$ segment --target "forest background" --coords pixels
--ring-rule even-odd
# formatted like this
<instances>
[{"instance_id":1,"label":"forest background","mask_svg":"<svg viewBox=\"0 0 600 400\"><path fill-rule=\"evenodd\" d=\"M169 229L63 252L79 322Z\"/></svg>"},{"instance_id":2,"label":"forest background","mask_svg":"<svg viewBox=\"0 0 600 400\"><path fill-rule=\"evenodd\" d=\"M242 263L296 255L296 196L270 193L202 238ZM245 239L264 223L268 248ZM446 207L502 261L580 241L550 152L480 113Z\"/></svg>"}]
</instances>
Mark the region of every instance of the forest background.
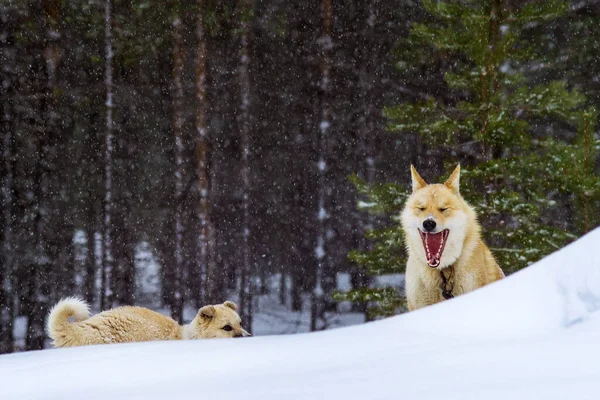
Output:
<instances>
[{"instance_id":1,"label":"forest background","mask_svg":"<svg viewBox=\"0 0 600 400\"><path fill-rule=\"evenodd\" d=\"M237 301L245 324L257 330L257 318L285 310L268 323L276 325L295 313L306 316L307 330L329 329L332 316L347 312L368 319L404 311L401 284L405 256L396 217L409 188L409 164L414 164L426 180L439 181L460 161L464 172L460 188L480 213L486 239L506 272L515 272L600 224L599 140L595 110L600 104L600 0L554 1L481 0L448 2L384 0L240 1L58 0L0 0L0 113L2 201L0 240L0 353L45 347L44 321L50 306L63 296L81 296L100 310L123 304L138 304L163 309L180 322L190 319L184 310L230 299ZM396 274L401 282L386 288L377 275Z\"/></svg>"}]
</instances>

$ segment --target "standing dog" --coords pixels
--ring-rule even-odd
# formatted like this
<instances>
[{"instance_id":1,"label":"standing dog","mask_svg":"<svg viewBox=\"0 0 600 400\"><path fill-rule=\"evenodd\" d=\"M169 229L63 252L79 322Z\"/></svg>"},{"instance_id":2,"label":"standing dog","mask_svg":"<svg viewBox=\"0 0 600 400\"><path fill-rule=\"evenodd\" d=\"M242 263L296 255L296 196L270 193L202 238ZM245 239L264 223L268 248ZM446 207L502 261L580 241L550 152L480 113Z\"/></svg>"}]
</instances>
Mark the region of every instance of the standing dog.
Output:
<instances>
[{"instance_id":1,"label":"standing dog","mask_svg":"<svg viewBox=\"0 0 600 400\"><path fill-rule=\"evenodd\" d=\"M459 192L460 164L444 184L427 184L420 176L411 164L412 194L408 199L401 216L402 225L409 257L406 268L405 285L408 307L412 311L474 290L504 277L504 273L499 267L490 251L481 239L480 228L474 209L466 203Z\"/></svg>"},{"instance_id":2,"label":"standing dog","mask_svg":"<svg viewBox=\"0 0 600 400\"><path fill-rule=\"evenodd\" d=\"M111 309L90 317L89 305L80 299L74 298L68 298L62 300L53 307L49 315L47 323L47 332L55 347L67 347L98 344L137 342L157 340L170 340L241 337L251 335L242 328L240 318L237 312L237 307L233 302L227 301L219 305L208 305L201 308L189 325L181 326L171 318L146 308L127 306Z\"/></svg>"}]
</instances>

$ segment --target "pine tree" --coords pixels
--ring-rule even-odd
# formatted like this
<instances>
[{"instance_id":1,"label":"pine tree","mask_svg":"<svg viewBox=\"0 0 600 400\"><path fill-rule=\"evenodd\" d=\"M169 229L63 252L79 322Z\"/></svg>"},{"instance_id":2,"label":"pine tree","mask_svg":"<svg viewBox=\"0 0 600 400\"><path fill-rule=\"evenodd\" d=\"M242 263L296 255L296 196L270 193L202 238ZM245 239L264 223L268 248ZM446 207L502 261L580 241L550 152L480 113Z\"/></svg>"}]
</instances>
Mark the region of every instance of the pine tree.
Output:
<instances>
[{"instance_id":1,"label":"pine tree","mask_svg":"<svg viewBox=\"0 0 600 400\"><path fill-rule=\"evenodd\" d=\"M358 208L375 215L391 215L392 225L367 230L366 238L372 242L371 248L366 251L352 250L349 255L350 259L364 268L369 276L383 275L403 272L406 261L406 255L402 245L403 241L402 231L398 227L400 211L409 193L406 187L393 183L381 184L364 182L357 176L350 177L358 191L366 200L359 201ZM406 311L405 301L397 290L391 287L375 288L368 287L364 288L356 288L346 293L335 292L333 296L335 300L369 304L367 319L371 319L380 316L389 316L395 314L398 310Z\"/></svg>"},{"instance_id":2,"label":"pine tree","mask_svg":"<svg viewBox=\"0 0 600 400\"><path fill-rule=\"evenodd\" d=\"M580 110L585 97L560 81L541 83L523 73L541 59L533 44L528 42L522 33L531 23L542 24L568 11L568 2L554 0L516 5L503 0L478 0L456 3L423 0L423 5L432 18L425 23L415 24L399 55L402 60L396 64L401 72L407 74L430 63L443 61L447 67L444 74L445 90L431 94L425 99L388 108L384 111L389 120L389 130L403 134L418 133L430 147L441 149L452 166L460 160L465 171L461 179L463 196L477 209L486 241L491 247L502 268L508 273L521 269L577 237L584 229L573 222L567 226L550 222L553 218L543 218L570 193L584 208L582 219L589 218L597 196L597 179L593 176L591 124L594 112ZM393 226L370 234L377 241L370 252L350 254L354 260L366 266L371 273L404 271L400 228ZM359 182L358 188L370 198L364 205L374 211L398 213L409 190L392 184L368 187ZM378 313L390 314L402 303L399 295L386 289L378 290L367 289L341 296L352 300L375 301L379 306ZM582 151L588 163L580 163ZM580 135L575 134L579 123Z\"/></svg>"},{"instance_id":3,"label":"pine tree","mask_svg":"<svg viewBox=\"0 0 600 400\"><path fill-rule=\"evenodd\" d=\"M558 170L562 168L561 173L556 175L552 182L557 190L568 195L572 212L571 225L569 231L575 236L579 236L588 232L600 224L600 180L595 167L598 159L600 146L600 138L594 135L597 117L597 111L593 106L577 114L578 133L569 144L556 141L547 141L546 145L551 156L548 161L547 168L554 170Z\"/></svg>"}]
</instances>

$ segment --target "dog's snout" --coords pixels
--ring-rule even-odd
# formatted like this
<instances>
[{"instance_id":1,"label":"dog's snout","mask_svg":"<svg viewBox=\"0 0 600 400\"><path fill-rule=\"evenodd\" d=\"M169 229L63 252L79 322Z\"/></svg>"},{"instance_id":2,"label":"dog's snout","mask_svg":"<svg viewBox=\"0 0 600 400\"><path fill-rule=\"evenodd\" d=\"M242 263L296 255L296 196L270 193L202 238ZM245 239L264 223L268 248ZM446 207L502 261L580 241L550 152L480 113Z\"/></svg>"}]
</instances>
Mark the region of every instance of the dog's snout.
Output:
<instances>
[{"instance_id":1,"label":"dog's snout","mask_svg":"<svg viewBox=\"0 0 600 400\"><path fill-rule=\"evenodd\" d=\"M423 222L423 227L426 232L430 232L434 230L436 227L436 223L434 220L428 219Z\"/></svg>"}]
</instances>

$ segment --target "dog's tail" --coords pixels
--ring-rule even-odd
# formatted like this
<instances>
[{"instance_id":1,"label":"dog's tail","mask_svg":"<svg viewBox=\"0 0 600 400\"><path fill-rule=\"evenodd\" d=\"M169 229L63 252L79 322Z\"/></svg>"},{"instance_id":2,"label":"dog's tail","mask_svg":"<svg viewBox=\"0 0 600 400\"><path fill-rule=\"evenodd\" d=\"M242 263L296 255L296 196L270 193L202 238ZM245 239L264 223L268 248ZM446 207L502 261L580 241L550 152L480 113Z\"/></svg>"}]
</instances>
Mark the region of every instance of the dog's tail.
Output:
<instances>
[{"instance_id":1,"label":"dog's tail","mask_svg":"<svg viewBox=\"0 0 600 400\"><path fill-rule=\"evenodd\" d=\"M65 336L71 328L69 318L73 318L73 322L79 322L87 319L90 315L90 307L86 302L78 298L72 297L60 300L51 310L47 320L46 330L49 337L56 343L58 339Z\"/></svg>"}]
</instances>

